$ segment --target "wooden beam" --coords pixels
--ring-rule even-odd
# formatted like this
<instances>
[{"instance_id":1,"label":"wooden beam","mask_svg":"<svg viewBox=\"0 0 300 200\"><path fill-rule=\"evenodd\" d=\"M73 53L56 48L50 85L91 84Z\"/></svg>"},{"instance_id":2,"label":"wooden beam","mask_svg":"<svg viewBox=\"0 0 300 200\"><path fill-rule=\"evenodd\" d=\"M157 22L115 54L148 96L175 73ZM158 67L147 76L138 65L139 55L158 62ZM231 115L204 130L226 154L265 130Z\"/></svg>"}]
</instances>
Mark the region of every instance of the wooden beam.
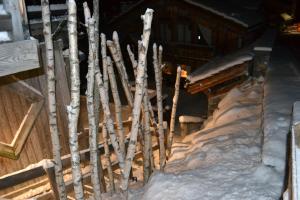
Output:
<instances>
[{"instance_id":1,"label":"wooden beam","mask_svg":"<svg viewBox=\"0 0 300 200\"><path fill-rule=\"evenodd\" d=\"M14 139L11 144L14 148L15 152L15 155L19 156L31 131L36 120L44 104L44 101L39 101L41 102L33 103L31 106L28 112L24 118L17 133L14 138Z\"/></svg>"},{"instance_id":2,"label":"wooden beam","mask_svg":"<svg viewBox=\"0 0 300 200\"><path fill-rule=\"evenodd\" d=\"M22 40L24 41L19 41L11 43L5 43L0 45L0 77L13 74L19 72L25 71L38 68L40 67L38 53L38 41L36 40Z\"/></svg>"},{"instance_id":3,"label":"wooden beam","mask_svg":"<svg viewBox=\"0 0 300 200\"><path fill-rule=\"evenodd\" d=\"M213 75L205 79L198 81L195 83L189 86L188 87L188 92L192 93L193 94L204 91L219 84L223 83L227 81L243 75L248 73L247 66L248 65L243 64L232 68L228 69Z\"/></svg>"}]
</instances>

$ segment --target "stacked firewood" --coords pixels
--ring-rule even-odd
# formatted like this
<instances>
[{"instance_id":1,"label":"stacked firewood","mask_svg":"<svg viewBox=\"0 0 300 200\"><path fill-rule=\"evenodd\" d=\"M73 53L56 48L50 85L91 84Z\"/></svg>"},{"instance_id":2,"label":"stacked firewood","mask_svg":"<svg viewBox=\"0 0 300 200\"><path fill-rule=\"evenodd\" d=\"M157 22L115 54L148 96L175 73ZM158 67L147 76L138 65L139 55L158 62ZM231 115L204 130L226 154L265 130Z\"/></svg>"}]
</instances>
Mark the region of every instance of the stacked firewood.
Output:
<instances>
[{"instance_id":1,"label":"stacked firewood","mask_svg":"<svg viewBox=\"0 0 300 200\"><path fill-rule=\"evenodd\" d=\"M155 116L148 96L147 71L147 58L153 14L153 9L148 9L141 17L143 24L143 32L141 38L138 42L138 52L137 59L128 44L127 48L135 76L135 91L133 95L121 50L117 32L113 33L112 41L106 39L105 34L99 34L99 0L94 0L94 11L92 16L87 4L83 4L85 19L85 25L87 29L89 45L89 59L87 79L87 91L86 91L89 128L90 165L94 199L101 199L101 195L105 190L101 159L98 151L99 107L101 106L104 112L102 134L104 140L105 160L107 166L109 185L114 193L115 189L113 170L111 165L109 143L112 145L121 171L120 190L125 199L131 171L139 137L143 148L143 162L144 184L148 181L151 174L155 168L152 149L152 137L149 129L153 126L159 137L159 165L162 172L166 163L165 137L163 123L162 88L162 58L163 48L153 43L153 64L155 72L158 114L158 122ZM77 9L75 0L68 0L68 22L71 77L71 101L67 108L69 124L69 142L71 155L72 171L75 199L84 199L84 195L81 172L77 129L80 104L80 85L77 36ZM55 80L51 31L49 0L42 0L45 43L47 47L48 69L49 118L51 130L56 177L60 199L66 199L66 195L61 163L59 134L57 128L55 93ZM121 80L128 104L132 110L132 123L130 131L128 147L125 146L126 135L124 131L122 122L121 103L116 81L117 75ZM167 152L170 154L173 139L176 109L178 99L180 78L180 66L178 69L171 121L171 131L169 135ZM115 117L117 130L115 130L114 123L109 105L109 94L111 90L115 107ZM113 63L117 69L118 75L114 72ZM99 66L102 58L102 73ZM112 58L106 54L108 48Z\"/></svg>"}]
</instances>

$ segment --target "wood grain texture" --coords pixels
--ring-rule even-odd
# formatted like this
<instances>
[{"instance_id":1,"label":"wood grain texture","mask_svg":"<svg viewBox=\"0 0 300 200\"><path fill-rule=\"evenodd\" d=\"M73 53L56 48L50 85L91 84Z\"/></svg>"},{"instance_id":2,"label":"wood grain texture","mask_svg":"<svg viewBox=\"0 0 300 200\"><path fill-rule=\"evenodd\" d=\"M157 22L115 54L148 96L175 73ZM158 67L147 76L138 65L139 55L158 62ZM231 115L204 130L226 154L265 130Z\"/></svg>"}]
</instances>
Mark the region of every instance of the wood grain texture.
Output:
<instances>
[{"instance_id":1,"label":"wood grain texture","mask_svg":"<svg viewBox=\"0 0 300 200\"><path fill-rule=\"evenodd\" d=\"M38 68L40 67L38 55L38 51L37 46L38 44L36 40L23 40L25 41L21 41L10 43L1 44L0 47L0 77L12 74L19 72L25 71Z\"/></svg>"}]
</instances>

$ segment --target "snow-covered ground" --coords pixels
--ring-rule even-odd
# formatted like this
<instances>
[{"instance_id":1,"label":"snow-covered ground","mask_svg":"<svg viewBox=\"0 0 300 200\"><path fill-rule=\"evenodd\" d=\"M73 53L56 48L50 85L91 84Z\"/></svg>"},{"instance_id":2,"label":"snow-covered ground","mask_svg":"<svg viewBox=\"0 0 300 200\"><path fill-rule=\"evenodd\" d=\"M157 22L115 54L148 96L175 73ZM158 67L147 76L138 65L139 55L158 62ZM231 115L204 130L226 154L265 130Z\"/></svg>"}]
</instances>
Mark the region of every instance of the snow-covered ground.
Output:
<instances>
[{"instance_id":1,"label":"snow-covered ground","mask_svg":"<svg viewBox=\"0 0 300 200\"><path fill-rule=\"evenodd\" d=\"M261 161L262 139L262 113L263 91L263 83L248 81L240 87L232 90L228 94L221 102L211 118L207 121L204 129L200 131L187 136L182 142L174 144L172 156L166 166L165 173L156 172L144 189L137 191L133 191L129 194L130 199L156 200L181 200L206 199L213 200L226 199L230 200L237 199L279 199L281 195L282 183L283 175L278 173L274 168L263 165Z\"/></svg>"},{"instance_id":2,"label":"snow-covered ground","mask_svg":"<svg viewBox=\"0 0 300 200\"><path fill-rule=\"evenodd\" d=\"M287 47L280 45L282 46L275 46L271 56L269 71L266 78L265 88L264 109L264 134L263 157L263 162L267 165L273 166L278 171L284 173L286 164L286 157L287 151L286 145L291 123L293 103L300 100L300 73L298 68L299 64Z\"/></svg>"}]
</instances>

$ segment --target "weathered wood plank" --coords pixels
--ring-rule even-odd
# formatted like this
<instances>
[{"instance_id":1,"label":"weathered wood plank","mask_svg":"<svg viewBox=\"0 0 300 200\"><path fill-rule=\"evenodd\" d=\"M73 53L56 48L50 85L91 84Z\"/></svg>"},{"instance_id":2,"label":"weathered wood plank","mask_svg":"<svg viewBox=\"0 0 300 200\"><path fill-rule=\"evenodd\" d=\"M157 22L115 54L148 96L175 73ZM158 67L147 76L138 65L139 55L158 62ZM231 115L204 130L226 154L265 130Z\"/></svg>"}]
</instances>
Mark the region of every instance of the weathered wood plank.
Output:
<instances>
[{"instance_id":1,"label":"weathered wood plank","mask_svg":"<svg viewBox=\"0 0 300 200\"><path fill-rule=\"evenodd\" d=\"M40 67L37 47L38 43L37 40L23 40L25 41L21 41L10 43L5 43L0 45L0 77L12 74L19 72L25 71L38 68Z\"/></svg>"}]
</instances>

